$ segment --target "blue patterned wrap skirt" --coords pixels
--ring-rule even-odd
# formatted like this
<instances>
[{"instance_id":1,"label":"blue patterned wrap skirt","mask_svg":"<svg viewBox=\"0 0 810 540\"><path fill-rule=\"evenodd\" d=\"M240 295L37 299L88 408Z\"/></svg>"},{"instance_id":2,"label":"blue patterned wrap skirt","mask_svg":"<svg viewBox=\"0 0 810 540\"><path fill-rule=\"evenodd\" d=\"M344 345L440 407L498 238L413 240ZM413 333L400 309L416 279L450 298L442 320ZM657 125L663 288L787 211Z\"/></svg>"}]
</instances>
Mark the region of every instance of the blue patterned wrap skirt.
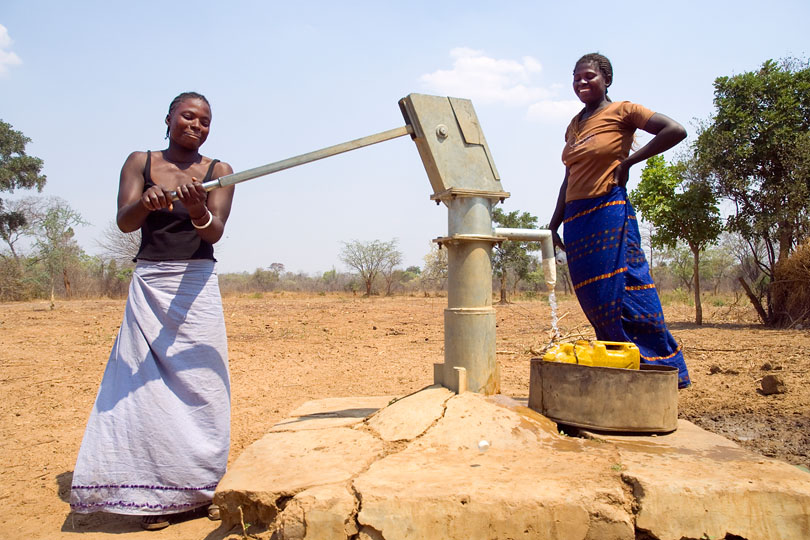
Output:
<instances>
[{"instance_id":1,"label":"blue patterned wrap skirt","mask_svg":"<svg viewBox=\"0 0 810 540\"><path fill-rule=\"evenodd\" d=\"M564 239L569 270L577 297L584 312L595 330L598 340L636 343L640 351L642 363L666 365L678 368L678 388L685 388L691 384L681 347L667 329L660 301L649 271L649 267L642 249L635 212L627 198L625 188L616 187L608 194L601 197L571 201L566 204L564 224Z\"/></svg>"}]
</instances>

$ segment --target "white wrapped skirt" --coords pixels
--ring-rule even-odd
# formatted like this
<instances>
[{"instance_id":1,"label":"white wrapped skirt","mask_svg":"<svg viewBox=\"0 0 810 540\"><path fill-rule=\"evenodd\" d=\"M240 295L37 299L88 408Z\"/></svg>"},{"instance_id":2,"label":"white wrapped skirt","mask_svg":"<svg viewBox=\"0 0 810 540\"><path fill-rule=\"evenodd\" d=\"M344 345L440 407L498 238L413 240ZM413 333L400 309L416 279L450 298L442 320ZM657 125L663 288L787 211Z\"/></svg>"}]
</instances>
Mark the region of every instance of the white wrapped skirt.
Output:
<instances>
[{"instance_id":1,"label":"white wrapped skirt","mask_svg":"<svg viewBox=\"0 0 810 540\"><path fill-rule=\"evenodd\" d=\"M71 509L78 513L103 512L140 515L177 513L210 504L216 485L224 474L228 457L230 436L230 390L225 325L214 260L192 260L188 261L138 262L131 281L123 322L109 359L81 446L73 476L70 503Z\"/></svg>"}]
</instances>

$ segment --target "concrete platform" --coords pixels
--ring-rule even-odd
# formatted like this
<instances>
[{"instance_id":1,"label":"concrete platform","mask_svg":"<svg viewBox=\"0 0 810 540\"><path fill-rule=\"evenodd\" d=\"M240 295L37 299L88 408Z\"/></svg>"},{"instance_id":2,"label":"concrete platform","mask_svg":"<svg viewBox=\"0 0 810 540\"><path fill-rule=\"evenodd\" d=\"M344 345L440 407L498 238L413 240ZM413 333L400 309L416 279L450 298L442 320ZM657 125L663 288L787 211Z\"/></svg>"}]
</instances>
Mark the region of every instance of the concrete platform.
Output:
<instances>
[{"instance_id":1,"label":"concrete platform","mask_svg":"<svg viewBox=\"0 0 810 540\"><path fill-rule=\"evenodd\" d=\"M227 525L245 522L263 525L279 539L501 539L533 538L569 540L741 538L756 540L810 538L810 475L794 466L748 452L734 443L681 420L675 433L655 437L587 434L583 437L568 437L558 432L556 424L507 396L457 395L442 387L433 386L399 400L388 397L340 398L308 402L242 453L220 483L215 496ZM491 443L487 451L478 450L481 439Z\"/></svg>"}]
</instances>

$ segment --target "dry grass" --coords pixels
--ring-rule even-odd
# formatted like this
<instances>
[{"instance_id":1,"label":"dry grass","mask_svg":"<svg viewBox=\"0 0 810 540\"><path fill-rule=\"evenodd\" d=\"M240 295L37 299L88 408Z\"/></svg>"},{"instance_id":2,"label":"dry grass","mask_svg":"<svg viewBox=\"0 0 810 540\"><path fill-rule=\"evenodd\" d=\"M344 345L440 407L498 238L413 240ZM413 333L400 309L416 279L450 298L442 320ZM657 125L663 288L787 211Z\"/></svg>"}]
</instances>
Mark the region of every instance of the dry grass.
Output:
<instances>
[{"instance_id":1,"label":"dry grass","mask_svg":"<svg viewBox=\"0 0 810 540\"><path fill-rule=\"evenodd\" d=\"M801 324L806 325L810 320L810 240L797 249L789 258L778 265L775 271L775 278L772 292L775 305L783 309L784 325L789 328Z\"/></svg>"}]
</instances>

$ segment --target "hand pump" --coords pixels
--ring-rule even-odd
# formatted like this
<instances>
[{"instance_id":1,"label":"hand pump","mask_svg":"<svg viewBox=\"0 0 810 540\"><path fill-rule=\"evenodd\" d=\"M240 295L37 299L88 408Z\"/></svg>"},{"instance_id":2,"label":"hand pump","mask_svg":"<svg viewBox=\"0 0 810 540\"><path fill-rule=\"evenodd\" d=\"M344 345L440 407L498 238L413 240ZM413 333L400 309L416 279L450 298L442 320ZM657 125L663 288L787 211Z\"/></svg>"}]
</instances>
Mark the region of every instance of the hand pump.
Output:
<instances>
[{"instance_id":1,"label":"hand pump","mask_svg":"<svg viewBox=\"0 0 810 540\"><path fill-rule=\"evenodd\" d=\"M445 363L434 365L434 381L456 392L470 391L487 394L499 393L500 380L495 351L495 311L492 305L492 277L491 254L493 245L510 239L541 241L547 284L554 286L554 254L549 230L493 229L491 212L494 206L511 195L502 190L499 176L471 102L465 99L411 94L400 100L399 105L406 122L405 126L222 177L202 184L206 190L232 185L359 148L410 134L416 145L434 192L430 199L448 206L448 235L433 240L448 249L448 306L445 312Z\"/></svg>"}]
</instances>

